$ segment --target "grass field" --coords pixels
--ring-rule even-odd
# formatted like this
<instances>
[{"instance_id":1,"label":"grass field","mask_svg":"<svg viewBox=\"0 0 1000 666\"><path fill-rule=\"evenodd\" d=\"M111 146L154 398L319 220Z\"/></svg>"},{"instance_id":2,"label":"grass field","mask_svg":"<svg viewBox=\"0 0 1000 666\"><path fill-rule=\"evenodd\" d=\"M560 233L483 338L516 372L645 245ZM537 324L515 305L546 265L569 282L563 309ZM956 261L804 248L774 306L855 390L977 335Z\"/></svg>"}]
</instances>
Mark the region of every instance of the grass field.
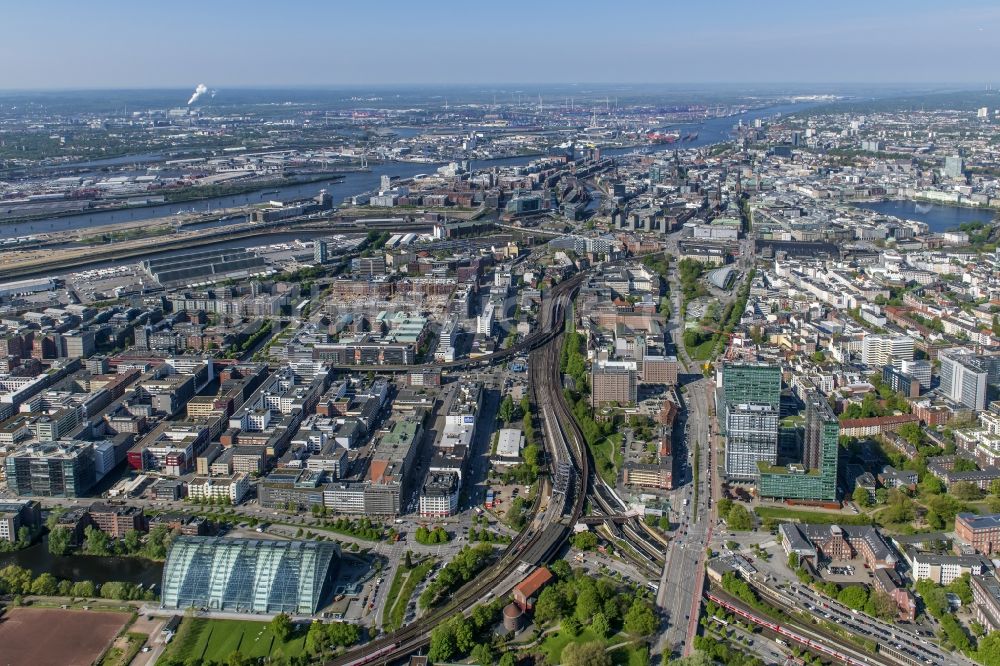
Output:
<instances>
[{"instance_id":1,"label":"grass field","mask_svg":"<svg viewBox=\"0 0 1000 666\"><path fill-rule=\"evenodd\" d=\"M190 659L224 661L234 652L239 652L246 657L287 656L296 656L304 653L304 632L301 632L285 643L279 642L264 622L194 618L185 618L179 631L168 652L185 661Z\"/></svg>"},{"instance_id":2,"label":"grass field","mask_svg":"<svg viewBox=\"0 0 1000 666\"><path fill-rule=\"evenodd\" d=\"M547 663L560 663L560 657L563 650L569 643L583 643L597 640L597 636L593 633L589 627L585 627L578 636L573 637L566 633L560 632L548 636L541 644L540 649L548 656ZM612 663L616 666L639 666L648 663L648 657L644 659L640 648L630 642L610 652ZM612 644L629 640L621 634L616 637L612 637L608 642Z\"/></svg>"},{"instance_id":3,"label":"grass field","mask_svg":"<svg viewBox=\"0 0 1000 666\"><path fill-rule=\"evenodd\" d=\"M427 575L434 563L434 558L428 558L407 572L403 572L402 568L398 569L386 601L391 605L383 618L383 626L386 631L392 631L402 626L407 604L417 586ZM399 580L402 573L406 576L405 582ZM397 582L400 582L400 591L396 590Z\"/></svg>"},{"instance_id":4,"label":"grass field","mask_svg":"<svg viewBox=\"0 0 1000 666\"><path fill-rule=\"evenodd\" d=\"M756 507L755 512L761 520L769 518L780 520L797 521L805 523L832 524L857 525L867 525L871 523L871 519L865 515L855 514L845 514L793 509L782 507L762 507Z\"/></svg>"},{"instance_id":5,"label":"grass field","mask_svg":"<svg viewBox=\"0 0 1000 666\"><path fill-rule=\"evenodd\" d=\"M560 656L565 646L572 642L586 642L597 640L597 636L593 633L589 627L585 627L578 636L574 637L565 632L560 631L547 637L542 643L540 647L542 652L548 655L547 663L560 664Z\"/></svg>"},{"instance_id":6,"label":"grass field","mask_svg":"<svg viewBox=\"0 0 1000 666\"><path fill-rule=\"evenodd\" d=\"M713 356L713 352L716 342L715 337L694 347L686 349L691 360L703 361L707 361Z\"/></svg>"},{"instance_id":7,"label":"grass field","mask_svg":"<svg viewBox=\"0 0 1000 666\"><path fill-rule=\"evenodd\" d=\"M615 487L617 480L617 473L623 462L623 458L620 452L622 434L617 433L599 441L590 448L599 472L606 483Z\"/></svg>"}]
</instances>

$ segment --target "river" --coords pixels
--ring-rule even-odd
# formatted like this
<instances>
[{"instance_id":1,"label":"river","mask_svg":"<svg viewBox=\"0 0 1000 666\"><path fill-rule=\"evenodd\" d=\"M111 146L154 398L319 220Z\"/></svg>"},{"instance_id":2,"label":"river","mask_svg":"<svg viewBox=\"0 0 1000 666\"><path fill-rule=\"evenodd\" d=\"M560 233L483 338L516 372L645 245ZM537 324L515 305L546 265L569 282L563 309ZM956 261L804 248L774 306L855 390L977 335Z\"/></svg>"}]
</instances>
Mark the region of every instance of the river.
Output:
<instances>
[{"instance_id":1,"label":"river","mask_svg":"<svg viewBox=\"0 0 1000 666\"><path fill-rule=\"evenodd\" d=\"M434 172L440 163L426 163L393 162L373 165L370 172L350 172L343 175L340 181L325 181L285 186L273 190L213 198L194 202L166 204L139 208L98 212L0 225L0 238L7 238L136 221L173 215L179 210L205 211L260 203L273 199L288 201L313 197L322 189L327 189L337 205L348 196L378 189L382 174L405 179L420 174ZM700 147L729 139L733 128L741 119L746 125L758 118L765 118L806 110L815 104L805 103L773 106L733 116L708 119L699 124L688 124L683 126L699 133L694 141L649 146L642 148L650 153ZM472 168L479 169L500 166L522 165L539 158L536 155L492 160L473 161ZM129 156L78 164L77 166L94 166L113 162L121 164L130 163ZM601 151L606 155L620 155L634 152L636 148L615 148ZM135 156L146 159L153 155Z\"/></svg>"},{"instance_id":2,"label":"river","mask_svg":"<svg viewBox=\"0 0 1000 666\"><path fill-rule=\"evenodd\" d=\"M960 224L972 222L992 222L996 217L996 211L989 209L982 209L909 200L886 200L874 202L856 203L857 207L873 211L877 213L926 223L930 231L937 233L958 228Z\"/></svg>"},{"instance_id":3,"label":"river","mask_svg":"<svg viewBox=\"0 0 1000 666\"><path fill-rule=\"evenodd\" d=\"M154 585L158 588L162 579L163 563L147 559L128 557L104 557L81 555L55 556L49 552L46 540L29 547L10 553L0 554L0 568L13 564L31 570L35 577L43 573L49 573L57 578L70 580L74 582L89 580L99 584L112 581L122 581L147 586Z\"/></svg>"}]
</instances>

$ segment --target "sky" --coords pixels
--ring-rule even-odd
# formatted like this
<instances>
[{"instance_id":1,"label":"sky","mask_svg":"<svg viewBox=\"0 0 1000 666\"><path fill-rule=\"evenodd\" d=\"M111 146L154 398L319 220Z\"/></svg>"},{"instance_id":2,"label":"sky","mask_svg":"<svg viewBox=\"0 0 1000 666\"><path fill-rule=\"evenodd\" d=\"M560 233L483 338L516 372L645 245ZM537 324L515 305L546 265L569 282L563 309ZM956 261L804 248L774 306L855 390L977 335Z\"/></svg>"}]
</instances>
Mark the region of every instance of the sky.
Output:
<instances>
[{"instance_id":1,"label":"sky","mask_svg":"<svg viewBox=\"0 0 1000 666\"><path fill-rule=\"evenodd\" d=\"M841 0L675 1L506 0L502 2L444 0L404 1L392 0L172 0L168 2L39 0L4 3L0 41L0 89L133 88L187 87L202 82L214 87L493 83L552 83L877 82L977 84L1000 83L995 66L1000 60L1000 3L986 0Z\"/></svg>"}]
</instances>

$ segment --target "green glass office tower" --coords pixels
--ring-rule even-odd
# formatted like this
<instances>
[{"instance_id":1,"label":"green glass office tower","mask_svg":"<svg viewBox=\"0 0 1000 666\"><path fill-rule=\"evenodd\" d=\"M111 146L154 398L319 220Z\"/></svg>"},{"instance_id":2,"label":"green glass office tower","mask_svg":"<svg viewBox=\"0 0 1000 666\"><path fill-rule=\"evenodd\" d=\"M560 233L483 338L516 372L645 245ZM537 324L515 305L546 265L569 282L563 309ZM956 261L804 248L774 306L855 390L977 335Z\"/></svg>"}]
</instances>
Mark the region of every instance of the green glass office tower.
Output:
<instances>
[{"instance_id":1,"label":"green glass office tower","mask_svg":"<svg viewBox=\"0 0 1000 666\"><path fill-rule=\"evenodd\" d=\"M806 416L803 434L803 459L801 465L792 464L781 468L760 463L758 489L761 496L782 499L797 499L821 501L836 501L839 433L840 428L838 419L825 399L815 391L806 395Z\"/></svg>"},{"instance_id":2,"label":"green glass office tower","mask_svg":"<svg viewBox=\"0 0 1000 666\"><path fill-rule=\"evenodd\" d=\"M763 404L769 404L776 410L780 408L781 379L781 371L779 366L764 364L736 363L725 363L722 370L722 382L723 400L726 405L750 403Z\"/></svg>"}]
</instances>

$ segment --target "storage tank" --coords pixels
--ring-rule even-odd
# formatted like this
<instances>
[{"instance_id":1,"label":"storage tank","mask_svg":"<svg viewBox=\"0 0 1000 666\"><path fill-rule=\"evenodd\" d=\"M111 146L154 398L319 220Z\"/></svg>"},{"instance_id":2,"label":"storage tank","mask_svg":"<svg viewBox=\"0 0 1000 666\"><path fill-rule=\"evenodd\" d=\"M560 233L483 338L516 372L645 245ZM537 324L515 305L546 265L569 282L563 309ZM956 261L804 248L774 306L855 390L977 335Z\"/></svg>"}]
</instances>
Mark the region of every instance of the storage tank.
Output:
<instances>
[{"instance_id":1,"label":"storage tank","mask_svg":"<svg viewBox=\"0 0 1000 666\"><path fill-rule=\"evenodd\" d=\"M503 624L506 631L513 632L517 632L521 628L521 624L523 613L521 609L515 603L509 603L503 610Z\"/></svg>"}]
</instances>

